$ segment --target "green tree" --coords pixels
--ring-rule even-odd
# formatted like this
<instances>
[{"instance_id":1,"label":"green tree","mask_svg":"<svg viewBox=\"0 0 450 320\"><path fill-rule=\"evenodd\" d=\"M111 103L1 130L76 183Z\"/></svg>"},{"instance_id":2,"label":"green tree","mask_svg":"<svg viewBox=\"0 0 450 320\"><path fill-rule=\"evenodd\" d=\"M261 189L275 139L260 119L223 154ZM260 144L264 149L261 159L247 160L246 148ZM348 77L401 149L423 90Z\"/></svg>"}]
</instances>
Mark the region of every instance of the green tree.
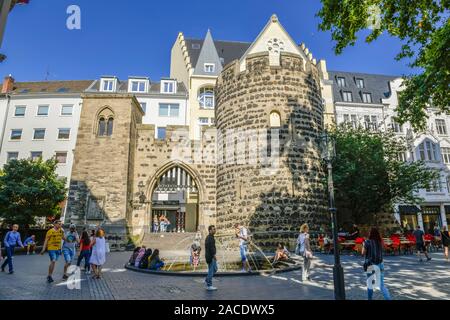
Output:
<instances>
[{"instance_id":1,"label":"green tree","mask_svg":"<svg viewBox=\"0 0 450 320\"><path fill-rule=\"evenodd\" d=\"M333 176L336 193L336 205L340 213L340 224L345 223L349 220L356 223L375 223L374 218L377 213L384 212L392 212L392 206L396 203L419 204L422 200L415 191L419 189L429 188L440 175L437 171L427 168L422 161L405 162L399 158L399 154L407 152L406 141L396 136L393 132L384 132L370 131L360 128L353 128L343 125L334 129L331 133L336 142L336 157L333 164Z\"/></svg>"},{"instance_id":2,"label":"green tree","mask_svg":"<svg viewBox=\"0 0 450 320\"><path fill-rule=\"evenodd\" d=\"M24 159L22 160L14 160L6 164L0 174L0 216L3 220L3 222L8 224L15 223L26 226L35 224L35 217L59 216L60 211L60 203L65 200L66 194L66 179L59 179L56 173L57 162L54 159L45 161L41 159L35 160Z\"/></svg>"},{"instance_id":3,"label":"green tree","mask_svg":"<svg viewBox=\"0 0 450 320\"><path fill-rule=\"evenodd\" d=\"M405 58L411 59L410 66L418 70L416 74L405 76L405 90L400 93L398 110L399 120L402 124L408 120L416 130L423 130L426 125L426 109L432 106L440 112L450 113L450 21L449 16L450 0L322 0L323 8L317 14L322 20L318 28L323 31L332 31L332 39L336 42L335 53L340 55L345 47L356 44L359 33L372 25L372 31L366 36L365 41L369 43L378 38L381 34L385 33L398 38L403 42L402 48L396 58L398 60Z\"/></svg>"}]
</instances>

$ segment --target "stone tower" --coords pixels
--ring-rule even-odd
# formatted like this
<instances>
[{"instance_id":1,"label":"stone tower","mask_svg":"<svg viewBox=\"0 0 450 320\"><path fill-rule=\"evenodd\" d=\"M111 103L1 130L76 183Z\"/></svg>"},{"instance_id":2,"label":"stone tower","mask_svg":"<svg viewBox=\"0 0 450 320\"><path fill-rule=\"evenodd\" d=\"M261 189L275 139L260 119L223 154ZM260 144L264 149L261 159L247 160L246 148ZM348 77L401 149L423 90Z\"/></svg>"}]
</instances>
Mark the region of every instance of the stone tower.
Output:
<instances>
[{"instance_id":1,"label":"stone tower","mask_svg":"<svg viewBox=\"0 0 450 320\"><path fill-rule=\"evenodd\" d=\"M301 224L308 223L311 231L318 231L329 224L326 208L326 193L320 155L320 135L323 129L323 106L321 98L319 72L316 62L304 46L298 48L274 15L265 28L241 59L225 66L217 82L217 93L216 122L218 130L218 145L219 163L217 167L217 225L219 232L225 230L231 233L234 222L241 222L251 230L254 242L266 248L274 247L278 241L290 244L291 250Z\"/></svg>"}]
</instances>

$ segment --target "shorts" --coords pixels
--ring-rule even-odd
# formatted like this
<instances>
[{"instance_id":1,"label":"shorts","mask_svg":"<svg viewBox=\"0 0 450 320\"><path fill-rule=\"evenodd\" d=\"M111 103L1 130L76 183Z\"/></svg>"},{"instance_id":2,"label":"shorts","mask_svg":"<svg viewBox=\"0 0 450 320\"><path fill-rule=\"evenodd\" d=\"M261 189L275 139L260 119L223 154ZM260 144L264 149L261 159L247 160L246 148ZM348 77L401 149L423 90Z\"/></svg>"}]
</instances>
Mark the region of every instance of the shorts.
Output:
<instances>
[{"instance_id":1,"label":"shorts","mask_svg":"<svg viewBox=\"0 0 450 320\"><path fill-rule=\"evenodd\" d=\"M50 261L54 262L58 261L58 260L61 255L61 250L49 250L48 252L50 259Z\"/></svg>"},{"instance_id":2,"label":"shorts","mask_svg":"<svg viewBox=\"0 0 450 320\"><path fill-rule=\"evenodd\" d=\"M75 250L73 249L68 248L64 248L62 251L66 263L71 263L75 255Z\"/></svg>"},{"instance_id":3,"label":"shorts","mask_svg":"<svg viewBox=\"0 0 450 320\"><path fill-rule=\"evenodd\" d=\"M241 245L239 246L240 250L241 259L243 262L247 260L247 256L246 258L247 252L247 245Z\"/></svg>"},{"instance_id":4,"label":"shorts","mask_svg":"<svg viewBox=\"0 0 450 320\"><path fill-rule=\"evenodd\" d=\"M416 247L417 251L424 252L426 252L426 249L424 243L416 243Z\"/></svg>"}]
</instances>

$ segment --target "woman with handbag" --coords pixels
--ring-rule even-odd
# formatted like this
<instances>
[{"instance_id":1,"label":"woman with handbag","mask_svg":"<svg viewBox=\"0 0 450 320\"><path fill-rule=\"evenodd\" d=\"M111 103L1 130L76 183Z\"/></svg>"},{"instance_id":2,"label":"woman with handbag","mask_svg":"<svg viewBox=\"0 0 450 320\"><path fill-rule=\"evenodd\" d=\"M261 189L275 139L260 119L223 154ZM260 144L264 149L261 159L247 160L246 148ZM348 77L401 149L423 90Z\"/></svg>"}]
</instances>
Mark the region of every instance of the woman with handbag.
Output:
<instances>
[{"instance_id":1,"label":"woman with handbag","mask_svg":"<svg viewBox=\"0 0 450 320\"><path fill-rule=\"evenodd\" d=\"M300 234L297 240L297 247L296 252L303 257L304 262L302 276L302 281L307 281L305 280L311 281L310 275L311 263L313 256L310 244L309 228L306 223L301 226L300 230Z\"/></svg>"},{"instance_id":2,"label":"woman with handbag","mask_svg":"<svg viewBox=\"0 0 450 320\"><path fill-rule=\"evenodd\" d=\"M362 253L365 257L364 267L367 277L368 300L372 300L373 296L373 286L376 282L377 287L379 287L386 301L391 299L388 289L384 286L384 278L383 249L382 240L379 231L375 228L371 228L369 236L369 239L365 241L362 249Z\"/></svg>"}]
</instances>

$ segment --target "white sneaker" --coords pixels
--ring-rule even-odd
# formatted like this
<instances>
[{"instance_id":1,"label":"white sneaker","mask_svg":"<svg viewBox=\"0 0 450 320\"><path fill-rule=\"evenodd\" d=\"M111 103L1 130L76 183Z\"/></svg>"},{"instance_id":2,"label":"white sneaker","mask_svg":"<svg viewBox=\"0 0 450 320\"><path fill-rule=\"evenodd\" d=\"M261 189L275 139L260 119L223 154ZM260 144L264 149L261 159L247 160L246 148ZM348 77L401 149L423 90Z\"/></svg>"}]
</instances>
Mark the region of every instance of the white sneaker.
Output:
<instances>
[{"instance_id":1,"label":"white sneaker","mask_svg":"<svg viewBox=\"0 0 450 320\"><path fill-rule=\"evenodd\" d=\"M208 286L207 289L209 291L215 291L218 289L216 287L212 286Z\"/></svg>"}]
</instances>

